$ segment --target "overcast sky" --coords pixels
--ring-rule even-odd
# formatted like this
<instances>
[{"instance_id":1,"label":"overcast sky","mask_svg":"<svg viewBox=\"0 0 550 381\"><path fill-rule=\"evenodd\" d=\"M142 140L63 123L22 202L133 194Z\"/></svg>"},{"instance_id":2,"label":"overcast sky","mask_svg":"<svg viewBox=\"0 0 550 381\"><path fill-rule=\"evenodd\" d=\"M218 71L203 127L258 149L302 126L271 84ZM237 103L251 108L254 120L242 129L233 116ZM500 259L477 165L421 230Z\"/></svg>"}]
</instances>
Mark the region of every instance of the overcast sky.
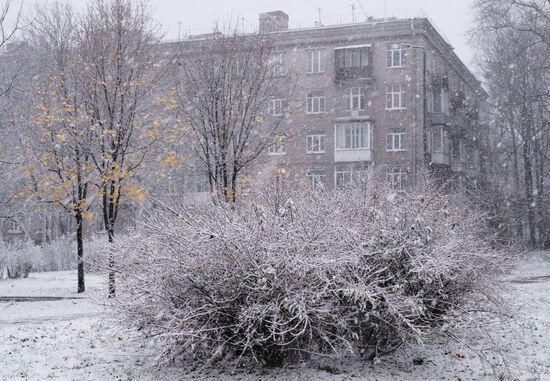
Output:
<instances>
[{"instance_id":1,"label":"overcast sky","mask_svg":"<svg viewBox=\"0 0 550 381\"><path fill-rule=\"evenodd\" d=\"M178 22L182 23L182 30L203 31L211 27L213 20L240 17L244 17L247 24L257 23L259 13L275 10L281 10L289 14L292 24L296 24L298 20L308 20L312 23L318 16L318 8L322 9L321 13L322 19L335 15L351 14L351 4L355 2L357 18L364 15L357 0L201 0L197 1L179 0L151 0L156 9L156 15L170 37L177 38L178 32ZM470 66L473 54L467 43L466 32L471 26L472 20L471 6L474 0L387 0L387 9L404 9L418 7L422 8L439 28L444 32L464 62ZM384 10L384 0L361 0L362 5L367 10Z\"/></svg>"},{"instance_id":2,"label":"overcast sky","mask_svg":"<svg viewBox=\"0 0 550 381\"><path fill-rule=\"evenodd\" d=\"M321 17L327 21L335 16L346 15L351 17L351 4L355 3L357 19L364 15L358 0L196 0L149 0L155 11L156 18L162 25L167 37L173 39L177 39L180 21L184 34L190 31L194 33L203 33L210 30L215 20L240 19L244 18L246 24L256 26L259 13L277 10L281 10L289 14L291 25L311 25L318 17L318 8L321 8ZM408 9L420 7L444 33L455 48L457 53L468 66L472 64L473 53L467 43L466 32L471 27L472 17L471 6L474 0L387 0L387 9ZM385 6L385 0L360 0L365 11L382 11ZM85 4L86 0L66 0L77 6ZM37 2L40 0L24 0L28 4Z\"/></svg>"}]
</instances>

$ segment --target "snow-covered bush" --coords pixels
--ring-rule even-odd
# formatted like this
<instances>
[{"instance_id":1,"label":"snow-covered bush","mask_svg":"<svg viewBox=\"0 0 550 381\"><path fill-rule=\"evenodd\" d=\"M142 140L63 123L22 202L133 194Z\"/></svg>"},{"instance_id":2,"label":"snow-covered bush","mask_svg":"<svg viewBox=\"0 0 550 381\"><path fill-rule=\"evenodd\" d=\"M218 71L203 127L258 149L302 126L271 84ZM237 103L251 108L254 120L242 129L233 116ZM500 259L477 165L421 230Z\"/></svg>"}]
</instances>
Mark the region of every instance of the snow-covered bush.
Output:
<instances>
[{"instance_id":1,"label":"snow-covered bush","mask_svg":"<svg viewBox=\"0 0 550 381\"><path fill-rule=\"evenodd\" d=\"M49 243L39 247L40 252L38 256L36 256L34 263L35 263L34 270L37 271L54 271L71 270L76 268L77 261L76 260L76 245L72 236L63 236Z\"/></svg>"},{"instance_id":2,"label":"snow-covered bush","mask_svg":"<svg viewBox=\"0 0 550 381\"><path fill-rule=\"evenodd\" d=\"M13 279L26 278L33 269L33 258L39 254L39 250L32 244L21 242L17 242L9 244L0 244L0 280L4 277Z\"/></svg>"},{"instance_id":3,"label":"snow-covered bush","mask_svg":"<svg viewBox=\"0 0 550 381\"><path fill-rule=\"evenodd\" d=\"M477 211L462 200L439 194L428 187L412 194L394 193L382 186L351 188L336 192L318 193L296 190L278 196L276 203L264 193L253 196L251 202L235 206L187 207L161 203L156 210L134 233L118 242L119 297L117 302L126 322L156 338L162 350L161 361L187 357L208 363L227 356L250 356L266 364L278 365L314 353L335 355L358 353L371 358L394 350L402 344L422 341L432 330L454 316L451 312L477 294L490 293L500 258L483 239L483 219Z\"/></svg>"},{"instance_id":4,"label":"snow-covered bush","mask_svg":"<svg viewBox=\"0 0 550 381\"><path fill-rule=\"evenodd\" d=\"M0 243L0 279L4 276L14 278L27 277L30 272L74 270L77 268L76 245L74 240L74 236L65 236L41 246L28 242L17 241L12 243ZM87 272L97 272L103 269L103 264L106 263L106 255L108 246L108 242L105 237L95 235L85 240L84 244L85 256L85 267Z\"/></svg>"},{"instance_id":5,"label":"snow-covered bush","mask_svg":"<svg viewBox=\"0 0 550 381\"><path fill-rule=\"evenodd\" d=\"M86 272L97 273L104 271L108 262L108 257L109 243L105 235L93 235L84 241L85 264ZM75 261L75 269L76 267L76 253L74 253Z\"/></svg>"}]
</instances>

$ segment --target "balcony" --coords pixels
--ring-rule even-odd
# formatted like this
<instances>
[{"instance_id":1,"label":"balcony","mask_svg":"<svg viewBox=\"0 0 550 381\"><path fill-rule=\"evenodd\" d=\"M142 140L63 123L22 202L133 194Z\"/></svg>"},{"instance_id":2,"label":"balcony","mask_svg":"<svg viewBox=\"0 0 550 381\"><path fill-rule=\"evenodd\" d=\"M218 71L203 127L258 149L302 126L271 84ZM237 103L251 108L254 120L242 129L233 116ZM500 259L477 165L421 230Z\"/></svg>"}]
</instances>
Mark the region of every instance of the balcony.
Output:
<instances>
[{"instance_id":1,"label":"balcony","mask_svg":"<svg viewBox=\"0 0 550 381\"><path fill-rule=\"evenodd\" d=\"M435 112L431 114L432 126L439 125L447 125L450 123L450 119L448 114L440 112Z\"/></svg>"},{"instance_id":2,"label":"balcony","mask_svg":"<svg viewBox=\"0 0 550 381\"><path fill-rule=\"evenodd\" d=\"M451 107L454 111L459 109L467 106L467 100L464 92L460 91L456 91L458 92L454 92L451 96L450 103Z\"/></svg>"},{"instance_id":3,"label":"balcony","mask_svg":"<svg viewBox=\"0 0 550 381\"><path fill-rule=\"evenodd\" d=\"M367 79L372 78L372 53L370 44L363 45L347 46L335 48L335 62L336 80L346 80Z\"/></svg>"},{"instance_id":4,"label":"balcony","mask_svg":"<svg viewBox=\"0 0 550 381\"><path fill-rule=\"evenodd\" d=\"M444 152L433 152L432 155L432 164L441 165L450 165L450 158L448 154Z\"/></svg>"},{"instance_id":5,"label":"balcony","mask_svg":"<svg viewBox=\"0 0 550 381\"><path fill-rule=\"evenodd\" d=\"M339 81L345 80L368 79L372 78L372 66L364 66L362 67L336 68L336 73L335 78Z\"/></svg>"},{"instance_id":6,"label":"balcony","mask_svg":"<svg viewBox=\"0 0 550 381\"><path fill-rule=\"evenodd\" d=\"M373 156L372 149L352 149L348 150L342 149L338 149L334 151L334 160L336 163L347 162L363 162L368 161L368 162L372 161Z\"/></svg>"},{"instance_id":7,"label":"balcony","mask_svg":"<svg viewBox=\"0 0 550 381\"><path fill-rule=\"evenodd\" d=\"M455 159L451 160L451 170L455 172L465 172L467 168L466 169L466 164L464 161L460 160L453 160Z\"/></svg>"}]
</instances>

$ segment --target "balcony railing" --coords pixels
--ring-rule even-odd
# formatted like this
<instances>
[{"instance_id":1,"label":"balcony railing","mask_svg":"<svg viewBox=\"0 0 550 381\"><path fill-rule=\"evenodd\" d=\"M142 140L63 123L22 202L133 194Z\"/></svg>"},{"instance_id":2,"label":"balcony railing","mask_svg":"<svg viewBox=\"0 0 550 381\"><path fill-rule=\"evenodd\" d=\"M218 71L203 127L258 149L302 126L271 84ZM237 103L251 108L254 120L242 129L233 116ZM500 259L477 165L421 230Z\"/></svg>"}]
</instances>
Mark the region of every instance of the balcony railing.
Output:
<instances>
[{"instance_id":1,"label":"balcony railing","mask_svg":"<svg viewBox=\"0 0 550 381\"><path fill-rule=\"evenodd\" d=\"M335 75L336 80L345 80L364 79L368 79L372 78L372 66L365 66L363 67L337 68L336 69L336 77Z\"/></svg>"},{"instance_id":2,"label":"balcony railing","mask_svg":"<svg viewBox=\"0 0 550 381\"><path fill-rule=\"evenodd\" d=\"M450 120L448 114L440 112L433 112L435 113L431 113L432 126L433 125L448 125Z\"/></svg>"},{"instance_id":3,"label":"balcony railing","mask_svg":"<svg viewBox=\"0 0 550 381\"><path fill-rule=\"evenodd\" d=\"M432 162L433 164L442 165L450 165L450 158L448 154L444 152L433 152L432 155Z\"/></svg>"},{"instance_id":4,"label":"balcony railing","mask_svg":"<svg viewBox=\"0 0 550 381\"><path fill-rule=\"evenodd\" d=\"M372 161L372 149L361 149L339 150L338 149L334 151L334 162L368 162Z\"/></svg>"},{"instance_id":5,"label":"balcony railing","mask_svg":"<svg viewBox=\"0 0 550 381\"><path fill-rule=\"evenodd\" d=\"M451 159L451 170L455 172L465 172L466 170L466 163L462 160Z\"/></svg>"}]
</instances>

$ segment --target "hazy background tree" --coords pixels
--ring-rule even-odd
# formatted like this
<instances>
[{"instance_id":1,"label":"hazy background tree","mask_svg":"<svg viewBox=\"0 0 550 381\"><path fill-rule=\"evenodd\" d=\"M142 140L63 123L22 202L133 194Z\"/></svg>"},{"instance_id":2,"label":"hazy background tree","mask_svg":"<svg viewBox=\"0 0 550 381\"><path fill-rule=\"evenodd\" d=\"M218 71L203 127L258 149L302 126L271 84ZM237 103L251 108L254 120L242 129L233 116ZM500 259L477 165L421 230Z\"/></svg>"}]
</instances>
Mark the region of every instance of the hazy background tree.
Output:
<instances>
[{"instance_id":1,"label":"hazy background tree","mask_svg":"<svg viewBox=\"0 0 550 381\"><path fill-rule=\"evenodd\" d=\"M0 222L7 220L16 221L21 211L20 195L18 191L21 187L23 180L21 169L22 163L21 156L16 149L18 140L14 127L15 121L11 101L9 97L16 83L19 72L18 68L21 57L17 48L12 42L21 28L21 20L23 4L9 0L0 0Z\"/></svg>"},{"instance_id":2,"label":"hazy background tree","mask_svg":"<svg viewBox=\"0 0 550 381\"><path fill-rule=\"evenodd\" d=\"M550 9L547 1L480 0L476 3L477 25L473 32L479 51L480 62L491 98L487 111L492 131L488 142L486 155L490 156L488 172L492 184L496 184L494 191L500 191L503 199L501 214L505 216L512 231L536 246L550 246L550 204L548 195L550 132L550 68L547 63L547 58L550 53Z\"/></svg>"},{"instance_id":3,"label":"hazy background tree","mask_svg":"<svg viewBox=\"0 0 550 381\"><path fill-rule=\"evenodd\" d=\"M192 136L192 150L207 174L211 192L220 199L230 203L236 200L240 175L274 140L280 124L285 115L293 93L292 78L286 71L281 62L276 60L276 52L268 36L262 35L239 35L236 30L225 34L216 29L209 39L186 43L181 47L181 54L176 71L178 112L182 121L188 128ZM271 101L275 95L283 101L275 106L280 108L275 117L264 118L273 106Z\"/></svg>"},{"instance_id":4,"label":"hazy background tree","mask_svg":"<svg viewBox=\"0 0 550 381\"><path fill-rule=\"evenodd\" d=\"M152 90L162 72L156 63L157 47L160 39L151 17L151 12L146 3L127 0L99 0L90 3L80 26L79 53L82 60L84 105L88 116L93 137L88 153L99 176L98 188L100 194L103 219L109 242L114 240L116 223L124 196L140 200L144 195L132 178L140 167L149 149L158 137L158 124L146 120L147 107L151 104ZM109 295L115 295L114 252L110 253Z\"/></svg>"},{"instance_id":5,"label":"hazy background tree","mask_svg":"<svg viewBox=\"0 0 550 381\"><path fill-rule=\"evenodd\" d=\"M42 202L59 205L74 217L76 232L78 267L78 292L85 292L84 269L84 248L83 235L85 222L92 219L88 197L94 180L89 150L91 134L83 103L82 89L81 62L78 54L77 33L79 19L70 6L58 1L37 7L25 40L25 45L34 59L30 61L35 64L25 73L34 78L27 90L26 96L33 101L28 130L27 151L34 159L28 171L32 181L32 188Z\"/></svg>"}]
</instances>

